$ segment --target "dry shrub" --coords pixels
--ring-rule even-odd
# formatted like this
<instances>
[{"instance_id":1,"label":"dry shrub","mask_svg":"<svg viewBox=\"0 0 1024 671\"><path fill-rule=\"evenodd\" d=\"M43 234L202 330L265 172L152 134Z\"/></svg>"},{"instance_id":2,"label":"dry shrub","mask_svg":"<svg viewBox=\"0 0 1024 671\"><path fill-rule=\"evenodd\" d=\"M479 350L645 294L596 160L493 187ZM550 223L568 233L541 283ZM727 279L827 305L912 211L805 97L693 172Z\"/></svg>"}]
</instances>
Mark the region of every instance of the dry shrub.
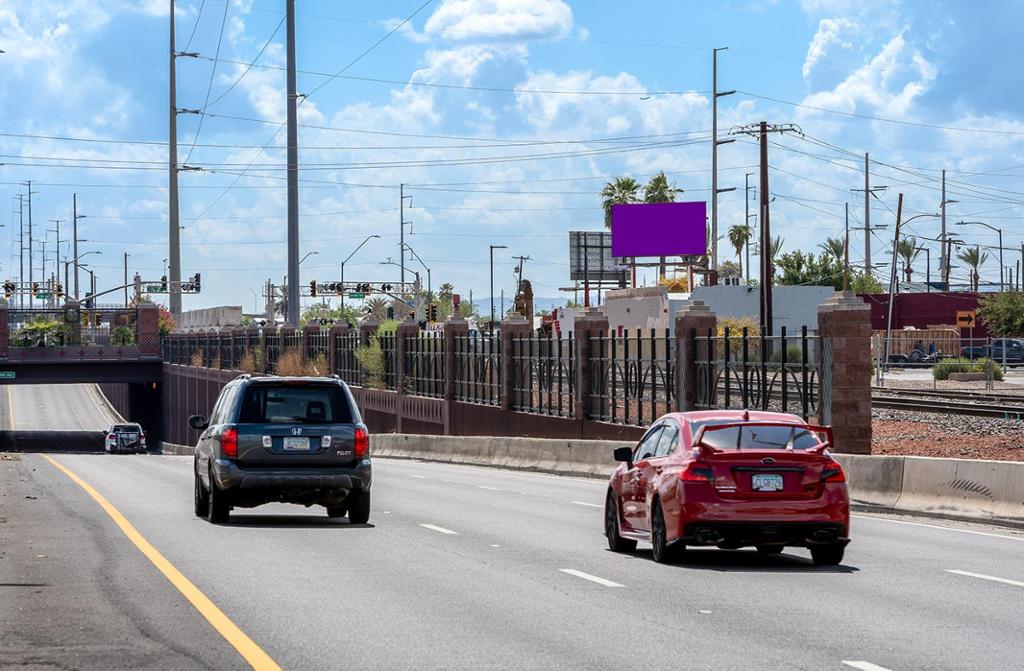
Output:
<instances>
[{"instance_id":1,"label":"dry shrub","mask_svg":"<svg viewBox=\"0 0 1024 671\"><path fill-rule=\"evenodd\" d=\"M257 367L256 365L257 361L255 352L252 350L246 350L243 355L238 365L238 369L243 372L252 374L257 372Z\"/></svg>"},{"instance_id":2,"label":"dry shrub","mask_svg":"<svg viewBox=\"0 0 1024 671\"><path fill-rule=\"evenodd\" d=\"M219 353L212 361L210 367L216 369L222 369L222 359Z\"/></svg>"},{"instance_id":3,"label":"dry shrub","mask_svg":"<svg viewBox=\"0 0 1024 671\"><path fill-rule=\"evenodd\" d=\"M301 351L296 348L290 348L283 351L279 357L277 364L277 374L283 376L328 376L328 362L324 356L319 355L311 359L304 358Z\"/></svg>"},{"instance_id":4,"label":"dry shrub","mask_svg":"<svg viewBox=\"0 0 1024 671\"><path fill-rule=\"evenodd\" d=\"M204 367L204 361L203 356L201 350L197 350L193 354L190 362L191 366L196 367Z\"/></svg>"},{"instance_id":5,"label":"dry shrub","mask_svg":"<svg viewBox=\"0 0 1024 671\"><path fill-rule=\"evenodd\" d=\"M325 376L329 375L329 365L327 359L322 355L319 355L305 362L306 375L317 376Z\"/></svg>"}]
</instances>

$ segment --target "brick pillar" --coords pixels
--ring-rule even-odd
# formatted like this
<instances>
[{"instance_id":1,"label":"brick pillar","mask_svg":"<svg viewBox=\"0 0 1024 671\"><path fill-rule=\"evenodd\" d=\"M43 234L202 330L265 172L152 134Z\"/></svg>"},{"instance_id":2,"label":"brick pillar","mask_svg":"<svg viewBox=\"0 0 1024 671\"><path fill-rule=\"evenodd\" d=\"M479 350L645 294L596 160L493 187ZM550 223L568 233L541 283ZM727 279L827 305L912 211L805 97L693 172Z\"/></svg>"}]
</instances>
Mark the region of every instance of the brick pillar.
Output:
<instances>
[{"instance_id":1,"label":"brick pillar","mask_svg":"<svg viewBox=\"0 0 1024 671\"><path fill-rule=\"evenodd\" d=\"M136 339L141 356L160 356L159 310L154 303L142 303L137 307L136 328ZM76 319L77 328L80 338L80 320Z\"/></svg>"},{"instance_id":2,"label":"brick pillar","mask_svg":"<svg viewBox=\"0 0 1024 671\"><path fill-rule=\"evenodd\" d=\"M443 398L447 401L455 400L456 392L456 346L456 338L468 335L469 326L467 320L460 315L451 315L443 325L445 380L443 394Z\"/></svg>"},{"instance_id":3,"label":"brick pillar","mask_svg":"<svg viewBox=\"0 0 1024 671\"><path fill-rule=\"evenodd\" d=\"M9 357L10 338L9 319L9 309L7 303L0 306L0 359L5 359ZM75 322L80 324L76 316Z\"/></svg>"},{"instance_id":4,"label":"brick pillar","mask_svg":"<svg viewBox=\"0 0 1024 671\"><path fill-rule=\"evenodd\" d=\"M369 345L370 336L376 333L380 325L378 320L374 316L370 315L363 320L359 324L360 343L363 347Z\"/></svg>"},{"instance_id":5,"label":"brick pillar","mask_svg":"<svg viewBox=\"0 0 1024 671\"><path fill-rule=\"evenodd\" d=\"M837 292L818 308L818 333L821 338L820 348L822 383L819 406L819 422L833 426L836 452L860 454L871 454L872 440L871 371L870 341L872 333L869 306L851 292Z\"/></svg>"},{"instance_id":6,"label":"brick pillar","mask_svg":"<svg viewBox=\"0 0 1024 671\"><path fill-rule=\"evenodd\" d=\"M575 419L584 421L594 414L599 414L600 408L595 407L595 402L591 395L594 375L604 375L605 371L594 360L592 356L591 337L603 332L607 334L610 329L607 317L597 308L587 308L585 314L575 317L573 331L575 354L575 400Z\"/></svg>"},{"instance_id":7,"label":"brick pillar","mask_svg":"<svg viewBox=\"0 0 1024 671\"><path fill-rule=\"evenodd\" d=\"M513 312L500 322L500 345L501 349L500 366L500 407L504 410L511 410L513 406L513 365L514 339L530 333L532 323L520 314Z\"/></svg>"},{"instance_id":8,"label":"brick pillar","mask_svg":"<svg viewBox=\"0 0 1024 671\"><path fill-rule=\"evenodd\" d=\"M714 335L717 328L717 317L701 300L689 300L675 316L675 335L678 363L676 367L677 403L680 411L690 411L695 409L698 379L695 362L698 358L708 360L707 343L698 338L696 349L694 345L693 334L695 330L698 336L706 336L709 329ZM706 378L702 383L707 384Z\"/></svg>"},{"instance_id":9,"label":"brick pillar","mask_svg":"<svg viewBox=\"0 0 1024 671\"><path fill-rule=\"evenodd\" d=\"M328 332L328 342L327 346L328 350L327 356L330 374L336 374L340 371L338 370L337 349L337 341L348 333L349 329L349 325L344 322L332 324Z\"/></svg>"},{"instance_id":10,"label":"brick pillar","mask_svg":"<svg viewBox=\"0 0 1024 671\"><path fill-rule=\"evenodd\" d=\"M396 330L395 355L394 369L396 372L396 384L399 394L405 394L407 386L407 376L411 373L406 369L405 354L405 342L407 337L414 336L418 334L420 330L419 325L413 316L409 316L405 321L400 322Z\"/></svg>"}]
</instances>

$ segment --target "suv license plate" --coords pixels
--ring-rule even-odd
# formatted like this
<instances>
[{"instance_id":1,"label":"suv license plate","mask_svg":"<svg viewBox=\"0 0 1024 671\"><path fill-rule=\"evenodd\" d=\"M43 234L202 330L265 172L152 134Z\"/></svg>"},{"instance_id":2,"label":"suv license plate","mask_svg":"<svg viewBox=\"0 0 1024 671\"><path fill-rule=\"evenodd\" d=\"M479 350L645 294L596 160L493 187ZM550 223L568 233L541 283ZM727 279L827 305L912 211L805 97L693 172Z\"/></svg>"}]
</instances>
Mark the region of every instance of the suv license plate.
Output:
<instances>
[{"instance_id":1,"label":"suv license plate","mask_svg":"<svg viewBox=\"0 0 1024 671\"><path fill-rule=\"evenodd\" d=\"M284 437L283 442L283 447L285 451L308 451L310 448L310 439L307 437Z\"/></svg>"},{"instance_id":2,"label":"suv license plate","mask_svg":"<svg viewBox=\"0 0 1024 671\"><path fill-rule=\"evenodd\" d=\"M783 488L783 476L779 474L754 474L752 477L752 486L755 491L770 492L781 491Z\"/></svg>"}]
</instances>

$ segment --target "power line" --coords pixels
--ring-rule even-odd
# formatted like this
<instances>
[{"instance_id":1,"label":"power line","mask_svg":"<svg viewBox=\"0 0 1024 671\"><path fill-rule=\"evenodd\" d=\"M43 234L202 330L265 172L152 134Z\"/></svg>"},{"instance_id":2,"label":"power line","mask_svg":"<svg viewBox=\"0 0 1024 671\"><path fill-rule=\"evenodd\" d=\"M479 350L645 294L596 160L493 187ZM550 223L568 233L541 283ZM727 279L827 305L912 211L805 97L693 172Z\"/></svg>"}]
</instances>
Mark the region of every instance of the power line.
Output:
<instances>
[{"instance_id":1,"label":"power line","mask_svg":"<svg viewBox=\"0 0 1024 671\"><path fill-rule=\"evenodd\" d=\"M200 21L205 4L205 0L202 0L191 33L187 42L183 50L181 51L187 51L192 42L193 39Z\"/></svg>"},{"instance_id":2,"label":"power line","mask_svg":"<svg viewBox=\"0 0 1024 671\"><path fill-rule=\"evenodd\" d=\"M197 128L192 144L187 154L185 159L182 163L187 164L194 150L202 129L206 111L208 106L216 70L217 64L215 61L212 65L208 85ZM225 5L214 58L219 57L228 10L230 3L226 3Z\"/></svg>"},{"instance_id":3,"label":"power line","mask_svg":"<svg viewBox=\"0 0 1024 671\"><path fill-rule=\"evenodd\" d=\"M215 99L203 108L204 112L221 100L245 77L263 54L279 31L285 20L285 15L281 19L270 36L265 42L255 58L252 62L247 64L245 69L230 85L230 86Z\"/></svg>"}]
</instances>

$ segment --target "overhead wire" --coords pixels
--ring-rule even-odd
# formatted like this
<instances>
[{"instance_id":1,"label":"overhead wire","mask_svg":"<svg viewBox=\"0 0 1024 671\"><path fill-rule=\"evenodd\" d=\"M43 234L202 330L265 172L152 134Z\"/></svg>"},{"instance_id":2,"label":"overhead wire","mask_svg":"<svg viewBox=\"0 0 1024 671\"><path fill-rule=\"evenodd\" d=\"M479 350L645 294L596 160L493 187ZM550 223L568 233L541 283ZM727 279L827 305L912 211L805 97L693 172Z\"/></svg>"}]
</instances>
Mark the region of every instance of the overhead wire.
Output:
<instances>
[{"instance_id":1,"label":"overhead wire","mask_svg":"<svg viewBox=\"0 0 1024 671\"><path fill-rule=\"evenodd\" d=\"M183 163L187 164L195 148L195 145L202 131L205 114L208 106L216 71L217 63L212 64L208 85L197 128L191 145ZM224 31L230 3L226 3L223 14L216 48L215 57L219 57L220 50L222 45Z\"/></svg>"}]
</instances>

